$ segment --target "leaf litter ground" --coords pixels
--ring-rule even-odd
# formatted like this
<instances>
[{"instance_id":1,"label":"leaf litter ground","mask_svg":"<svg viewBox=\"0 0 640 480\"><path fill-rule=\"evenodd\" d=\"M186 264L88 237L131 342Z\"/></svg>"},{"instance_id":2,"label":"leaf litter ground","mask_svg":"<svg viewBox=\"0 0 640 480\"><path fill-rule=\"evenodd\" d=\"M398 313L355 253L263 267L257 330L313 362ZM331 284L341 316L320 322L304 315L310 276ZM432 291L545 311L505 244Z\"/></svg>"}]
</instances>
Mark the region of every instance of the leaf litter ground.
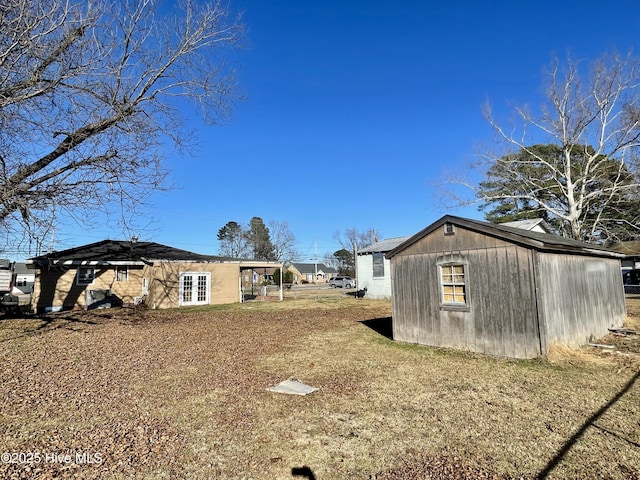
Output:
<instances>
[{"instance_id":1,"label":"leaf litter ground","mask_svg":"<svg viewBox=\"0 0 640 480\"><path fill-rule=\"evenodd\" d=\"M310 299L167 311L120 309L53 314L42 318L6 319L0 322L0 360L4 372L0 391L3 401L0 420L3 452L39 453L40 462L16 457L0 464L2 478L294 478L291 474L304 473L323 479L359 478L380 479L439 478L537 478L542 472L550 478L640 478L640 382L636 382L640 365L639 336L610 336L598 342L616 345L614 352L594 348L556 349L546 360L512 361L453 351L399 344L388 339L391 309L389 302L346 298L320 301ZM320 390L306 397L272 394L266 388L293 377ZM639 329L640 300L629 300L629 328Z\"/></svg>"}]
</instances>

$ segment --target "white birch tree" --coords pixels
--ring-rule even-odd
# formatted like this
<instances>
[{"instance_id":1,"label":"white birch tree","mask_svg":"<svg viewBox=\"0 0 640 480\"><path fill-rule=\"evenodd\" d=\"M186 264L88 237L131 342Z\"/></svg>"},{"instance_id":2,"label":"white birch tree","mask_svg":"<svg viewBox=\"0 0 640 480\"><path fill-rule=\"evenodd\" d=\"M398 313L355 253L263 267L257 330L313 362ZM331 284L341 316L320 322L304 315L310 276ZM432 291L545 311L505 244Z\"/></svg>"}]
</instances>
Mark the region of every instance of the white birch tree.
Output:
<instances>
[{"instance_id":1,"label":"white birch tree","mask_svg":"<svg viewBox=\"0 0 640 480\"><path fill-rule=\"evenodd\" d=\"M639 217L627 209L635 204L640 190L639 166L640 149L640 62L633 56L607 55L588 65L569 60L565 66L556 60L548 72L548 84L545 103L539 114L535 114L525 107L515 109L518 122L511 128L505 127L495 119L490 108L486 108L486 117L501 141L507 144L507 153L483 153L477 166L484 171L486 180L478 184L466 183L476 193L476 200L486 207L507 203L523 203L554 221L564 235L579 240L597 242L613 242L623 231L626 238L640 235ZM543 154L551 147L558 151L552 155Z\"/></svg>"}]
</instances>

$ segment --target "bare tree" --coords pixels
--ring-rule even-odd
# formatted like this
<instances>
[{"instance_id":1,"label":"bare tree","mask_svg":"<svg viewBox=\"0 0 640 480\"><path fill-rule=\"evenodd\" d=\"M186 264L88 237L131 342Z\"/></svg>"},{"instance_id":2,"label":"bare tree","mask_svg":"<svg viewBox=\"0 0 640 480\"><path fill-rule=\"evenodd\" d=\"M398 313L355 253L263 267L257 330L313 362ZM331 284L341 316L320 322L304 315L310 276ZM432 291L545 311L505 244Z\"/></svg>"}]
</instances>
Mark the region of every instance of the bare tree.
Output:
<instances>
[{"instance_id":1,"label":"bare tree","mask_svg":"<svg viewBox=\"0 0 640 480\"><path fill-rule=\"evenodd\" d=\"M361 249L382 239L381 237L376 229L370 228L364 231L360 231L355 228L345 229L344 233L336 232L333 236L343 248L352 252L354 252L354 256Z\"/></svg>"},{"instance_id":2,"label":"bare tree","mask_svg":"<svg viewBox=\"0 0 640 480\"><path fill-rule=\"evenodd\" d=\"M291 261L295 258L299 257L299 254L295 248L295 235L290 231L287 221L282 222L274 220L270 220L268 224L275 255L275 260L283 262Z\"/></svg>"},{"instance_id":3,"label":"bare tree","mask_svg":"<svg viewBox=\"0 0 640 480\"><path fill-rule=\"evenodd\" d=\"M73 2L69 0L8 0L0 6L0 123L0 225L20 235L22 231L34 236L50 225L54 214L60 211L84 220L118 212L119 221L127 222L152 191L163 188L166 173L160 153L168 138L175 146L184 147L188 132L183 131L178 108L185 98L200 106L206 120L214 123L226 117L233 99L234 83L232 72L222 59L227 48L236 46L241 35L241 25L225 3L184 0L172 14L161 12L159 2L151 0Z\"/></svg>"},{"instance_id":4,"label":"bare tree","mask_svg":"<svg viewBox=\"0 0 640 480\"><path fill-rule=\"evenodd\" d=\"M537 210L557 223L564 234L575 239L590 241L613 241L623 225L630 236L640 233L637 215L629 215L624 206L638 205L633 200L640 190L639 164L640 130L640 62L633 56L607 55L590 64L587 73L583 69L583 64L569 60L564 67L556 60L549 71L545 106L535 115L527 107L515 109L518 124L508 129L499 124L487 106L486 117L502 142L506 143L508 149L500 153L490 152L482 154L477 165L484 173L486 180L478 185L471 182L458 181L473 189L476 195L475 201L488 205L525 203L530 210ZM552 150L559 152L551 155L541 154Z\"/></svg>"},{"instance_id":5,"label":"bare tree","mask_svg":"<svg viewBox=\"0 0 640 480\"><path fill-rule=\"evenodd\" d=\"M372 228L362 231L355 228L345 229L344 233L336 232L334 237L342 247L345 250L352 256L352 261L349 267L354 273L356 272L355 263L357 257L357 253L363 248L382 239L377 230ZM340 251L339 251L334 253L335 256Z\"/></svg>"}]
</instances>

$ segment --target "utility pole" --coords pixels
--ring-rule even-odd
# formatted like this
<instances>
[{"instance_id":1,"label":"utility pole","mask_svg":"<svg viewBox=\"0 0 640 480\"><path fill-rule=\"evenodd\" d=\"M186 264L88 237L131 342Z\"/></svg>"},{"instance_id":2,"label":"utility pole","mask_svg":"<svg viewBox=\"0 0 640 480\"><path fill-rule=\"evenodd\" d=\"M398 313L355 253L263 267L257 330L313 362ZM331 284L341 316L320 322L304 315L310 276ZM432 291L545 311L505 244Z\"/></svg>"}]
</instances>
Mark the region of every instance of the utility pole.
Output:
<instances>
[{"instance_id":1,"label":"utility pole","mask_svg":"<svg viewBox=\"0 0 640 480\"><path fill-rule=\"evenodd\" d=\"M317 283L317 239L314 239L314 283Z\"/></svg>"}]
</instances>

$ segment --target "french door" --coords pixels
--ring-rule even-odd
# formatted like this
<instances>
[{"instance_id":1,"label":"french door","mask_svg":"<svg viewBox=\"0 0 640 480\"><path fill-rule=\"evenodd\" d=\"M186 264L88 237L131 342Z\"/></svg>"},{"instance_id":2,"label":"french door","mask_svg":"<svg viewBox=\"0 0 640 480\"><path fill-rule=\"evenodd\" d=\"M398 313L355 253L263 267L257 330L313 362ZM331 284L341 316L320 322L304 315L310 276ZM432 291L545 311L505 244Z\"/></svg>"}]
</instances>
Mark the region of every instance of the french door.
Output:
<instances>
[{"instance_id":1,"label":"french door","mask_svg":"<svg viewBox=\"0 0 640 480\"><path fill-rule=\"evenodd\" d=\"M211 284L209 272L180 272L180 278L179 301L179 306L198 305L210 304L210 286Z\"/></svg>"}]
</instances>

